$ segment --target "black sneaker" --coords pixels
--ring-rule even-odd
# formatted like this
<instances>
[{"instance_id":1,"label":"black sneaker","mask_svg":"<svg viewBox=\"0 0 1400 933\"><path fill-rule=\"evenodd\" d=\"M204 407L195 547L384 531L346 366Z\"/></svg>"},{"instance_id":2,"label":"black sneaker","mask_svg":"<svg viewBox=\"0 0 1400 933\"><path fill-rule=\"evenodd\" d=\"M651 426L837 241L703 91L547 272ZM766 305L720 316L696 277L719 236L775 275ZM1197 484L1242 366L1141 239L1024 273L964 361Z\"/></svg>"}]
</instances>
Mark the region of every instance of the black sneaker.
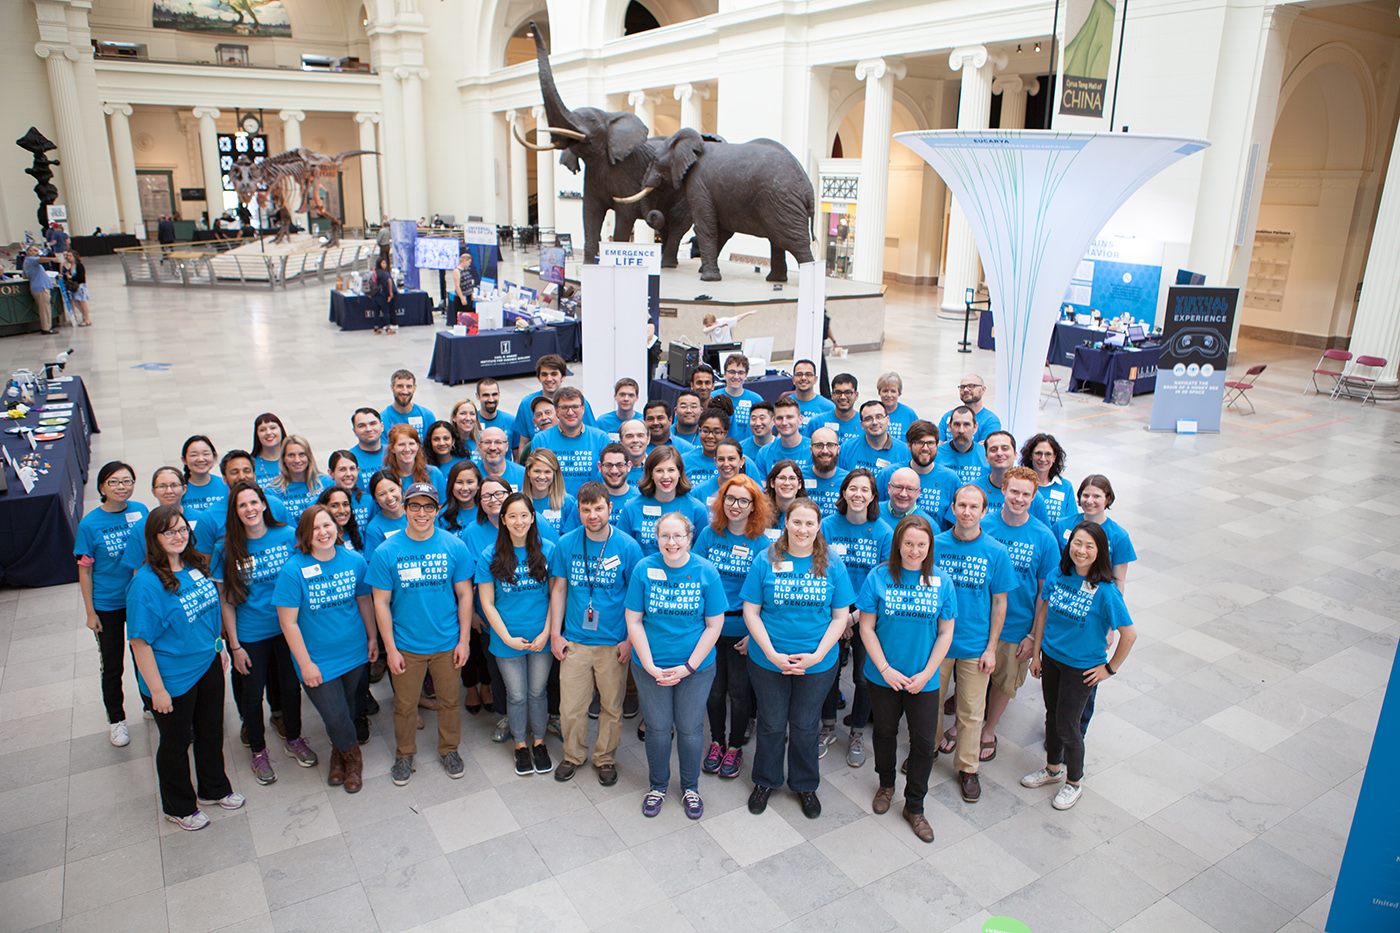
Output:
<instances>
[{"instance_id":1,"label":"black sneaker","mask_svg":"<svg viewBox=\"0 0 1400 933\"><path fill-rule=\"evenodd\" d=\"M838 702L837 706L838 710L847 708L847 701L843 692L838 692Z\"/></svg>"},{"instance_id":2,"label":"black sneaker","mask_svg":"<svg viewBox=\"0 0 1400 933\"><path fill-rule=\"evenodd\" d=\"M282 740L286 741L286 733L284 720L281 714L279 713L270 717L270 722L274 730Z\"/></svg>"},{"instance_id":3,"label":"black sneaker","mask_svg":"<svg viewBox=\"0 0 1400 933\"><path fill-rule=\"evenodd\" d=\"M635 718L639 711L639 699L635 696L629 696L624 698L623 709L623 717L627 719Z\"/></svg>"},{"instance_id":4,"label":"black sneaker","mask_svg":"<svg viewBox=\"0 0 1400 933\"><path fill-rule=\"evenodd\" d=\"M750 718L746 725L742 743L740 745L747 745L752 738L756 729L756 718Z\"/></svg>"},{"instance_id":5,"label":"black sneaker","mask_svg":"<svg viewBox=\"0 0 1400 933\"><path fill-rule=\"evenodd\" d=\"M601 711L601 705L599 700L596 697L590 704L588 710L588 717L595 720L599 718Z\"/></svg>"},{"instance_id":6,"label":"black sneaker","mask_svg":"<svg viewBox=\"0 0 1400 933\"><path fill-rule=\"evenodd\" d=\"M461 779L464 775L464 763L458 752L455 750L440 758L449 777L453 779Z\"/></svg>"},{"instance_id":7,"label":"black sneaker","mask_svg":"<svg viewBox=\"0 0 1400 933\"><path fill-rule=\"evenodd\" d=\"M363 745L368 743L370 739L370 726L368 717L360 717L355 720L355 724L358 744Z\"/></svg>"},{"instance_id":8,"label":"black sneaker","mask_svg":"<svg viewBox=\"0 0 1400 933\"><path fill-rule=\"evenodd\" d=\"M755 785L748 800L748 808L750 813L756 815L760 815L766 810L772 789L762 785Z\"/></svg>"},{"instance_id":9,"label":"black sneaker","mask_svg":"<svg viewBox=\"0 0 1400 933\"><path fill-rule=\"evenodd\" d=\"M371 695L369 698L366 710L366 715L375 715L379 713L381 708L377 700Z\"/></svg>"},{"instance_id":10,"label":"black sneaker","mask_svg":"<svg viewBox=\"0 0 1400 933\"><path fill-rule=\"evenodd\" d=\"M535 771L529 748L521 746L515 749L515 770L517 775L524 776L534 775Z\"/></svg>"},{"instance_id":11,"label":"black sneaker","mask_svg":"<svg viewBox=\"0 0 1400 933\"><path fill-rule=\"evenodd\" d=\"M250 742L248 737L247 726L243 724L240 729L240 741L244 748L250 747Z\"/></svg>"},{"instance_id":12,"label":"black sneaker","mask_svg":"<svg viewBox=\"0 0 1400 933\"><path fill-rule=\"evenodd\" d=\"M540 774L549 774L553 769L553 764L546 747L542 742L534 745L531 751L534 771Z\"/></svg>"},{"instance_id":13,"label":"black sneaker","mask_svg":"<svg viewBox=\"0 0 1400 933\"><path fill-rule=\"evenodd\" d=\"M799 792L798 794L801 804L801 808L803 815L809 819L817 819L821 814L821 804L815 792Z\"/></svg>"},{"instance_id":14,"label":"black sneaker","mask_svg":"<svg viewBox=\"0 0 1400 933\"><path fill-rule=\"evenodd\" d=\"M577 765L567 760L562 760L554 771L554 776L557 782L567 782L573 778L577 769Z\"/></svg>"}]
</instances>

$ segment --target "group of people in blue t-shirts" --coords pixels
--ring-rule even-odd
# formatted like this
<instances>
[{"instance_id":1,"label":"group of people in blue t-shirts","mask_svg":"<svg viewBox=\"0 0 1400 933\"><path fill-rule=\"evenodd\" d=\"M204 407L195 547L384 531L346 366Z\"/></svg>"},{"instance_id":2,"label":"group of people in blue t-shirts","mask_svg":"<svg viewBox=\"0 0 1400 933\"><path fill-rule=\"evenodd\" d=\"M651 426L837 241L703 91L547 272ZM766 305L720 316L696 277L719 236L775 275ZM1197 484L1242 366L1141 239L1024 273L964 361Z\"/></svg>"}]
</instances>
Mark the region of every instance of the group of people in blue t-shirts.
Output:
<instances>
[{"instance_id":1,"label":"group of people in blue t-shirts","mask_svg":"<svg viewBox=\"0 0 1400 933\"><path fill-rule=\"evenodd\" d=\"M794 365L794 391L769 403L744 388L748 362L738 353L726 359L723 391L682 393L703 404L692 422L671 419L683 406L652 399L638 413L636 381L619 380L612 410L597 420L556 357L540 361L540 389L512 418L488 378L442 422L416 402L412 372L392 374L393 404L353 412L354 445L332 453L323 472L309 442L269 412L255 418L252 448L223 453L203 434L185 441L180 465L153 473L154 510L132 501L137 472L118 460L98 471L101 505L82 518L75 549L89 621L100 648L111 743L130 742L120 680L129 645L144 706L161 732L157 763L164 814L187 830L208 825L199 802L240 808L222 759L224 685L231 683L255 782L275 782L270 744L303 768L321 764L302 731L302 690L323 720L330 745L327 780L353 794L364 785L362 747L379 706L369 688L387 673L393 691L394 785L407 785L416 769L421 709L437 710L437 755L448 777L462 778L461 711L497 713L493 741L513 744L515 772L570 781L586 763L605 787L617 783L621 722L640 712L649 772L642 813L659 815L670 790L674 745L683 813L703 815L700 774L739 778L752 739L750 812L763 813L774 790L788 788L808 818L820 816L820 761L835 743L842 667L853 666L846 763L866 764L865 729L873 727L876 814L891 809L898 772L906 774L902 815L920 840L934 840L923 806L936 757L951 754L964 801L980 800L979 767L997 756L996 725L1028 675L1039 677L1046 706L1046 766L1021 780L1028 788L1060 783L1052 805L1065 810L1082 794L1085 736L1097 685L1120 669L1136 638L1123 596L1133 543L1107 514L1114 492L1105 476L1088 475L1076 489L1064 478L1065 452L1053 435L1038 434L1020 447L980 403L986 385L969 375L941 428L902 402L898 374L882 375L878 398L859 404L855 376L835 376L830 400L815 395L816 367L806 359ZM900 721L909 729L909 755L897 761ZM557 765L545 741L552 731L562 739Z\"/></svg>"}]
</instances>

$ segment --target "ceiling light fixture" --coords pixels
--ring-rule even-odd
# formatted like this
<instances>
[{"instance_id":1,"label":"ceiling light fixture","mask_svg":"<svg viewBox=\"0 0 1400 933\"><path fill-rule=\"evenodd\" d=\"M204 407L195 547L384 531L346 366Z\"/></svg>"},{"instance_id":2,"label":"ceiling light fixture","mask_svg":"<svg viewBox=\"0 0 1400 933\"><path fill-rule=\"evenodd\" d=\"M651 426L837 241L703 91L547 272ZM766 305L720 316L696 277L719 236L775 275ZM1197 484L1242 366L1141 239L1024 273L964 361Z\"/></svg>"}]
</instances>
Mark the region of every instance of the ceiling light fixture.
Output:
<instances>
[{"instance_id":1,"label":"ceiling light fixture","mask_svg":"<svg viewBox=\"0 0 1400 933\"><path fill-rule=\"evenodd\" d=\"M1034 46L1034 52L1041 52L1041 42L1036 42Z\"/></svg>"},{"instance_id":2,"label":"ceiling light fixture","mask_svg":"<svg viewBox=\"0 0 1400 933\"><path fill-rule=\"evenodd\" d=\"M1017 49L1017 53L1020 54L1023 52L1022 46L1018 43Z\"/></svg>"}]
</instances>

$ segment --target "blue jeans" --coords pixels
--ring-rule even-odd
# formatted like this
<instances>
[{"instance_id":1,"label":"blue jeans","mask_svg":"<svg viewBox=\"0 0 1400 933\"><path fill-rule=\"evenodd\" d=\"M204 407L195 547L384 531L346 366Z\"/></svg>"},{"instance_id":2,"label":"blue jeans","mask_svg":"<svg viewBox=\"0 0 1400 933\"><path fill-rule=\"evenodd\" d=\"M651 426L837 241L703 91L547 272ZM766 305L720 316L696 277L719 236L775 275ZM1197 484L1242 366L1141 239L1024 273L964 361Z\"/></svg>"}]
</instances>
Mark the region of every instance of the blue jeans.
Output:
<instances>
[{"instance_id":1,"label":"blue jeans","mask_svg":"<svg viewBox=\"0 0 1400 933\"><path fill-rule=\"evenodd\" d=\"M324 681L316 687L303 685L308 696L324 721L329 739L336 749L346 753L357 744L357 737L354 720L360 713L358 707L361 692L368 683L368 663L366 662L338 677Z\"/></svg>"},{"instance_id":2,"label":"blue jeans","mask_svg":"<svg viewBox=\"0 0 1400 933\"><path fill-rule=\"evenodd\" d=\"M641 668L635 669L635 681L642 714L647 726L645 743L648 765L650 789L664 793L670 783L671 733L675 730L681 790L697 790L702 758L706 707L715 676L715 663L683 678L675 686L661 686Z\"/></svg>"},{"instance_id":3,"label":"blue jeans","mask_svg":"<svg viewBox=\"0 0 1400 933\"><path fill-rule=\"evenodd\" d=\"M538 741L544 741L547 725L547 692L549 676L554 660L552 653L547 649L537 653L528 653L514 657L497 657L497 662L506 692L507 715L514 741L521 744L526 741L527 731Z\"/></svg>"},{"instance_id":4,"label":"blue jeans","mask_svg":"<svg viewBox=\"0 0 1400 933\"><path fill-rule=\"evenodd\" d=\"M818 737L823 703L838 673L836 664L824 672L799 675L783 674L758 665L749 657L750 681L757 696L757 732L752 777L755 784L771 788L783 787L783 763L786 750L789 788L797 793L815 791L819 785Z\"/></svg>"}]
</instances>

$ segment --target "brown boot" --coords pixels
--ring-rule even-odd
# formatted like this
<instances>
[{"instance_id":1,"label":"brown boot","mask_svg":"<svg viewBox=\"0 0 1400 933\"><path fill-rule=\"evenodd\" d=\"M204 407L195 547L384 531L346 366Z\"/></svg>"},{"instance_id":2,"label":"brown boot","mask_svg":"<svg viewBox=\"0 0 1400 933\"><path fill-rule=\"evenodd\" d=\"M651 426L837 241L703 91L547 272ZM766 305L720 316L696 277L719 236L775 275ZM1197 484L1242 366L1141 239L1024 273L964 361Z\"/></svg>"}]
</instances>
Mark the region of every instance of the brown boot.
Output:
<instances>
[{"instance_id":1,"label":"brown boot","mask_svg":"<svg viewBox=\"0 0 1400 933\"><path fill-rule=\"evenodd\" d=\"M362 776L363 766L362 749L357 743L347 752L343 756L345 768L344 788L347 793L356 793L361 789L363 782Z\"/></svg>"},{"instance_id":2,"label":"brown boot","mask_svg":"<svg viewBox=\"0 0 1400 933\"><path fill-rule=\"evenodd\" d=\"M346 775L346 768L343 753L332 745L331 755L328 772L328 784L332 786L339 786L345 783Z\"/></svg>"}]
</instances>

